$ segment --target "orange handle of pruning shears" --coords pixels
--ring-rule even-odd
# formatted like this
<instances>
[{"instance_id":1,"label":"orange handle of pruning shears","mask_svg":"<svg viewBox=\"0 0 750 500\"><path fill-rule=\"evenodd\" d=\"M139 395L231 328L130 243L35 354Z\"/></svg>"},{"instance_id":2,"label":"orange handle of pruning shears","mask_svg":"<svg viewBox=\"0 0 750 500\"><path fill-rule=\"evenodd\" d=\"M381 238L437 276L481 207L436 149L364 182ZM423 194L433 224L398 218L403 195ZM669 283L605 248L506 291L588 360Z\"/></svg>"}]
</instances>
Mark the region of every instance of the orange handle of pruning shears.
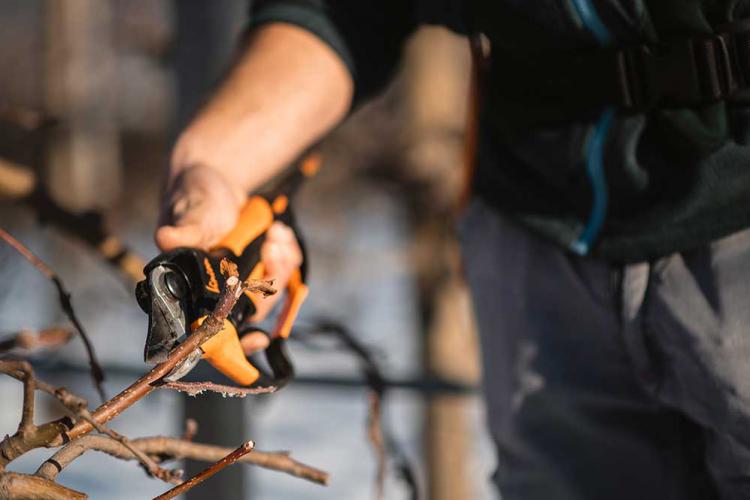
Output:
<instances>
[{"instance_id":1,"label":"orange handle of pruning shears","mask_svg":"<svg viewBox=\"0 0 750 500\"><path fill-rule=\"evenodd\" d=\"M241 279L254 278L259 280L263 277L265 269L260 257L259 247L251 248L268 230L276 220L283 219L289 209L289 194L282 193L272 197L257 195L251 197L240 212L238 221L233 229L212 252L231 252L229 258L235 260L238 265ZM204 352L203 358L222 373L237 383L245 386L253 384L260 376L259 370L248 360L240 343L237 326L225 319L225 326L223 330L200 346ZM308 288L303 279L302 269L298 268L292 274L286 286L286 296L284 304L271 337L285 339L289 336L300 309L308 294ZM299 171L305 177L313 175L317 170L320 160L318 155L311 155L301 165ZM247 293L248 298L257 306L260 297ZM197 320L193 326L197 327L206 317Z\"/></svg>"}]
</instances>

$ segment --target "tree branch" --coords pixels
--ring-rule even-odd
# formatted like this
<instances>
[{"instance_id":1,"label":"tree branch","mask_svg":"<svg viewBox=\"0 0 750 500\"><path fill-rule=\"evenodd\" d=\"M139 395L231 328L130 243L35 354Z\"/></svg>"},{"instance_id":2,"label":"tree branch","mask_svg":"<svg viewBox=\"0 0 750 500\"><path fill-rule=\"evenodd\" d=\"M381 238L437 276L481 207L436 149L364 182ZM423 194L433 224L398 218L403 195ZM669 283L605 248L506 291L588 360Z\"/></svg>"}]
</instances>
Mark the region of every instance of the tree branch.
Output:
<instances>
[{"instance_id":1,"label":"tree branch","mask_svg":"<svg viewBox=\"0 0 750 500\"><path fill-rule=\"evenodd\" d=\"M203 343L222 330L226 318L238 299L244 291L267 291L269 284L265 282L241 282L235 273L226 279L226 287L214 310L198 328L181 344L171 352L166 361L160 364L116 396L99 407L91 414L91 419L98 424L104 424L158 387L163 377L170 373L172 369ZM63 418L35 428L33 432L22 434L18 432L12 436L6 436L0 443L0 471L11 461L34 448L59 446L90 432L94 427L91 422L81 419L71 423L71 418ZM86 409L87 405L86 401L69 393L65 389L53 387L36 380L37 388L56 397L77 416L81 409ZM23 380L24 372L6 365L4 371L18 380Z\"/></svg>"},{"instance_id":2,"label":"tree branch","mask_svg":"<svg viewBox=\"0 0 750 500\"><path fill-rule=\"evenodd\" d=\"M98 361L92 344L77 316L74 310L70 299L71 295L64 286L61 280L54 271L19 241L0 227L0 237L28 261L47 278L53 283L57 290L59 302L62 309L77 331L83 343L87 353L92 379L95 387L102 401L107 400L103 388L104 373Z\"/></svg>"},{"instance_id":3,"label":"tree branch","mask_svg":"<svg viewBox=\"0 0 750 500\"><path fill-rule=\"evenodd\" d=\"M50 500L82 500L88 498L85 494L62 486L43 478L31 475L9 472L0 473L0 498L7 499L27 499Z\"/></svg>"},{"instance_id":4,"label":"tree branch","mask_svg":"<svg viewBox=\"0 0 750 500\"><path fill-rule=\"evenodd\" d=\"M375 391L371 390L369 394L369 407L367 423L368 437L376 457L377 469L374 487L374 498L377 500L382 500L384 496L385 482L387 470L387 455L383 438L381 413L381 395Z\"/></svg>"},{"instance_id":5,"label":"tree branch","mask_svg":"<svg viewBox=\"0 0 750 500\"><path fill-rule=\"evenodd\" d=\"M35 333L29 330L22 330L0 342L0 353L4 353L16 349L20 349L26 351L34 351L42 349L56 349L68 343L72 336L72 332L66 329L58 328L48 328Z\"/></svg>"},{"instance_id":6,"label":"tree branch","mask_svg":"<svg viewBox=\"0 0 750 500\"><path fill-rule=\"evenodd\" d=\"M248 388L224 385L211 382L186 382L179 381L175 382L169 382L162 385L161 388L179 391L194 397L201 394L205 391L218 393L226 397L234 397L243 398L249 395L267 394L275 392L278 388L273 385L265 387Z\"/></svg>"},{"instance_id":7,"label":"tree branch","mask_svg":"<svg viewBox=\"0 0 750 500\"><path fill-rule=\"evenodd\" d=\"M222 330L224 326L224 321L241 295L245 291L264 293L268 286L268 282L252 282L242 283L235 272L226 279L226 287L218 301L214 310L199 327L171 352L165 361L154 368L116 396L103 404L92 413L93 418L100 423L105 423L118 415L123 411L161 385L161 379L167 375L183 360L197 348ZM87 422L79 422L67 433L66 437L71 440L81 436L91 431L93 427Z\"/></svg>"},{"instance_id":8,"label":"tree branch","mask_svg":"<svg viewBox=\"0 0 750 500\"><path fill-rule=\"evenodd\" d=\"M59 472L84 453L91 450L103 452L121 460L135 460L133 453L118 442L107 436L87 435L70 442L59 450L39 467L35 474L46 479L54 480ZM177 438L159 437L131 439L131 444L147 455L159 457L163 459L189 459L206 462L215 462L229 454L233 449L196 443ZM265 452L255 451L239 459L240 462L278 471L322 485L328 485L329 475L325 472L296 461L285 452Z\"/></svg>"},{"instance_id":9,"label":"tree branch","mask_svg":"<svg viewBox=\"0 0 750 500\"><path fill-rule=\"evenodd\" d=\"M188 480L157 497L153 500L168 500L189 490L196 486L217 473L226 467L233 464L254 449L254 441L248 441L235 450Z\"/></svg>"},{"instance_id":10,"label":"tree branch","mask_svg":"<svg viewBox=\"0 0 750 500\"><path fill-rule=\"evenodd\" d=\"M132 445L128 438L105 426L96 422L87 410L82 410L80 414L81 418L88 422L100 433L108 436L119 443L134 455L146 472L151 476L173 484L179 484L183 475L183 471L179 469L166 469L161 467L150 457Z\"/></svg>"}]
</instances>

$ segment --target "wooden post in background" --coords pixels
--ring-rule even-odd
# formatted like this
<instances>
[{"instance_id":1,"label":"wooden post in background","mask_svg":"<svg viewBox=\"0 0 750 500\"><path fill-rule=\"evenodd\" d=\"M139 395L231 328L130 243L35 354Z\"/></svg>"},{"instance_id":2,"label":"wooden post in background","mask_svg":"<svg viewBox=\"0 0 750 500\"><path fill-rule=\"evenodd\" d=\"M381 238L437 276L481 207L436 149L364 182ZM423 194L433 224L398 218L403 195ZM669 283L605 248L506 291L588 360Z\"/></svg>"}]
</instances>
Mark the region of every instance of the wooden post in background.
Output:
<instances>
[{"instance_id":1,"label":"wooden post in background","mask_svg":"<svg viewBox=\"0 0 750 500\"><path fill-rule=\"evenodd\" d=\"M45 79L44 90L47 112L59 121L51 135L47 148L47 177L51 193L63 205L74 210L105 208L111 204L118 195L121 183L120 150L117 120L117 93L116 60L113 42L111 0L46 0L45 7Z\"/></svg>"},{"instance_id":2,"label":"wooden post in background","mask_svg":"<svg viewBox=\"0 0 750 500\"><path fill-rule=\"evenodd\" d=\"M425 369L429 375L469 385L477 384L479 377L480 365L468 292L460 276L458 245L451 229L454 209L463 187L463 153L470 64L470 56L466 40L440 28L424 28L416 35L407 48L404 70L406 160L411 176L429 186L428 197L415 207L415 232L423 324L425 328ZM430 398L427 403L425 438L428 475L428 497L432 500L450 500L475 498L467 468L473 453L472 427L468 419L467 395L443 395Z\"/></svg>"}]
</instances>

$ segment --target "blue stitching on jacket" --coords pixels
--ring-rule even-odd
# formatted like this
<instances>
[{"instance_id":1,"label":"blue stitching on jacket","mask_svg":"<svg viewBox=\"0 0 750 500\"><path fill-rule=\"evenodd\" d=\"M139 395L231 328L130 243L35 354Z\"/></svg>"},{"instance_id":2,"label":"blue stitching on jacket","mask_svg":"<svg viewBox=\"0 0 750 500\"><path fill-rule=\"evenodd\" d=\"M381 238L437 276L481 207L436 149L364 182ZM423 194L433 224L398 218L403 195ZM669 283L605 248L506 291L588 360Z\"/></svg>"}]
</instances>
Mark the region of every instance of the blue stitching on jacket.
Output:
<instances>
[{"instance_id":1,"label":"blue stitching on jacket","mask_svg":"<svg viewBox=\"0 0 750 500\"><path fill-rule=\"evenodd\" d=\"M581 21L584 25L597 39L601 45L610 45L613 41L613 37L598 15L593 5L591 0L572 0L573 5Z\"/></svg>"},{"instance_id":2,"label":"blue stitching on jacket","mask_svg":"<svg viewBox=\"0 0 750 500\"><path fill-rule=\"evenodd\" d=\"M591 212L585 228L579 237L570 246L571 250L581 255L588 253L602 226L606 217L608 201L608 193L603 163L604 151L607 136L612 125L615 111L611 108L607 108L601 115L586 146L586 170L593 188L593 198Z\"/></svg>"},{"instance_id":3,"label":"blue stitching on jacket","mask_svg":"<svg viewBox=\"0 0 750 500\"><path fill-rule=\"evenodd\" d=\"M604 151L606 140L612 125L615 113L614 108L608 107L603 111L590 136L585 148L585 159L586 171L592 186L593 196L591 212L585 227L580 235L570 246L571 250L580 255L588 254L604 223L606 216L608 204L608 193L604 168ZM600 19L593 5L591 0L571 0L583 24L596 38L601 45L610 45L613 41L612 35Z\"/></svg>"}]
</instances>

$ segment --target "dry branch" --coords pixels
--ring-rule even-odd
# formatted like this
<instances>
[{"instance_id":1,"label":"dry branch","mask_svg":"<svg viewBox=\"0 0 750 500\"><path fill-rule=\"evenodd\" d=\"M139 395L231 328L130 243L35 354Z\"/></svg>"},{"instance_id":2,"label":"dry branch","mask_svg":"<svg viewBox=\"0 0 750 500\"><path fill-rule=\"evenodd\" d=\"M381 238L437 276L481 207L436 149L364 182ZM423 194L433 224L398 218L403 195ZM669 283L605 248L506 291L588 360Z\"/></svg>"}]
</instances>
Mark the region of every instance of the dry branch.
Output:
<instances>
[{"instance_id":1,"label":"dry branch","mask_svg":"<svg viewBox=\"0 0 750 500\"><path fill-rule=\"evenodd\" d=\"M59 472L84 453L93 450L103 452L121 460L135 460L133 453L118 442L106 436L96 435L87 435L70 442L45 461L36 472L37 476L54 481ZM163 437L132 438L131 444L147 455L158 457L164 460L175 459L188 459L206 462L215 462L229 454L233 449L190 442L183 439ZM329 475L325 472L296 461L285 452L266 452L254 451L238 460L239 462L254 465L284 473L322 485L328 484Z\"/></svg>"},{"instance_id":2,"label":"dry branch","mask_svg":"<svg viewBox=\"0 0 750 500\"><path fill-rule=\"evenodd\" d=\"M37 181L34 172L24 166L0 157L0 198L5 198L16 199L25 197L32 193Z\"/></svg>"},{"instance_id":3,"label":"dry branch","mask_svg":"<svg viewBox=\"0 0 750 500\"><path fill-rule=\"evenodd\" d=\"M22 330L15 334L4 340L0 341L0 354L15 349L19 349L25 351L33 351L43 349L55 349L67 344L74 334L67 329L57 328L51 328L42 330L37 333L29 330Z\"/></svg>"},{"instance_id":4,"label":"dry branch","mask_svg":"<svg viewBox=\"0 0 750 500\"><path fill-rule=\"evenodd\" d=\"M369 393L369 406L367 427L368 431L368 438L376 456L377 471L376 472L374 488L374 498L377 500L382 500L384 496L385 482L387 470L387 455L385 447L382 428L381 407L381 394L371 390Z\"/></svg>"},{"instance_id":5,"label":"dry branch","mask_svg":"<svg viewBox=\"0 0 750 500\"><path fill-rule=\"evenodd\" d=\"M62 309L77 331L83 343L87 353L92 378L97 391L102 401L107 400L102 385L104 379L104 373L98 361L92 344L77 316L74 310L70 299L71 295L64 286L61 280L54 271L19 241L1 228L0 229L0 237L19 253L53 283L57 290L59 302Z\"/></svg>"},{"instance_id":6,"label":"dry branch","mask_svg":"<svg viewBox=\"0 0 750 500\"><path fill-rule=\"evenodd\" d=\"M75 414L88 406L86 400L75 395L62 388L57 388L35 378L30 364L26 361L2 360L0 364L0 372L8 375L24 383L24 396L21 422L17 431L13 436L6 436L0 443L0 472L12 460L34 448L45 446L58 446L64 444L61 435L67 428L62 422L52 422L38 426L33 423L34 407L34 391L38 390L48 393L54 397L73 414Z\"/></svg>"},{"instance_id":7,"label":"dry branch","mask_svg":"<svg viewBox=\"0 0 750 500\"><path fill-rule=\"evenodd\" d=\"M199 395L206 391L220 394L226 397L234 397L243 398L249 395L255 395L272 393L279 389L273 385L265 387L260 387L250 388L224 385L211 382L185 382L179 381L177 382L169 382L162 385L161 388L170 389L185 393L190 396L194 397Z\"/></svg>"},{"instance_id":8,"label":"dry branch","mask_svg":"<svg viewBox=\"0 0 750 500\"><path fill-rule=\"evenodd\" d=\"M116 396L103 404L92 413L93 418L99 423L105 423L118 415L123 411L158 387L161 383L161 379L167 375L183 360L197 348L223 329L224 321L241 295L245 291L266 293L269 286L268 282L255 280L242 283L235 274L230 276L226 280L226 286L214 310L199 327L171 352L165 361L140 378ZM91 431L93 427L87 422L79 422L65 434L70 441Z\"/></svg>"},{"instance_id":9,"label":"dry branch","mask_svg":"<svg viewBox=\"0 0 750 500\"><path fill-rule=\"evenodd\" d=\"M144 469L149 475L170 483L179 484L183 475L183 471L179 469L166 469L159 466L156 461L132 445L128 438L105 426L96 422L87 410L80 411L80 417L92 425L98 432L107 436L119 443L134 455Z\"/></svg>"},{"instance_id":10,"label":"dry branch","mask_svg":"<svg viewBox=\"0 0 750 500\"><path fill-rule=\"evenodd\" d=\"M217 473L226 467L233 464L254 449L254 441L247 441L235 450L188 480L157 497L153 500L168 500L189 490L196 486Z\"/></svg>"},{"instance_id":11,"label":"dry branch","mask_svg":"<svg viewBox=\"0 0 750 500\"><path fill-rule=\"evenodd\" d=\"M87 498L84 494L57 485L54 481L59 472L86 451L97 450L125 460L138 460L150 474L166 480L175 480L174 472L159 467L158 462L170 459L189 459L213 462L220 461L185 485L184 490L236 460L287 473L320 484L327 484L329 477L327 473L296 461L285 452L267 453L257 452L247 456L248 444L234 452L224 448L190 442L196 431L195 422L188 422L184 439L158 437L129 440L103 425L160 385L162 378L199 346L222 329L225 319L243 292L248 291L269 294L275 292L269 282L253 280L241 283L231 266L225 266L230 275L226 280L226 287L215 309L199 327L159 365L122 392L90 414L86 401L63 388L55 387L35 378L30 364L26 361L0 360L0 372L24 382L24 399L21 420L18 431L0 441L0 498ZM41 465L34 476L4 472L5 465L33 448L62 446L56 453ZM36 426L34 422L34 395L37 390L53 395L71 414L74 419L66 418ZM49 278L59 284L55 274L43 263L19 243L17 249ZM198 383L201 390L235 391L239 389L206 383ZM241 390L239 394L268 392L268 389ZM15 240L0 229L0 235L12 245ZM104 435L99 436L85 435L94 428Z\"/></svg>"},{"instance_id":12,"label":"dry branch","mask_svg":"<svg viewBox=\"0 0 750 500\"><path fill-rule=\"evenodd\" d=\"M198 431L198 424L196 420L191 418L187 418L185 424L185 428L182 437L183 440L188 441L192 441L196 435Z\"/></svg>"},{"instance_id":13,"label":"dry branch","mask_svg":"<svg viewBox=\"0 0 750 500\"><path fill-rule=\"evenodd\" d=\"M0 121L7 122L27 131L33 131L55 123L54 119L37 110L12 104L7 102L0 102Z\"/></svg>"},{"instance_id":14,"label":"dry branch","mask_svg":"<svg viewBox=\"0 0 750 500\"><path fill-rule=\"evenodd\" d=\"M10 472L0 473L0 498L5 499L24 499L47 500L80 500L88 498L85 494L62 486L43 478L30 475Z\"/></svg>"},{"instance_id":15,"label":"dry branch","mask_svg":"<svg viewBox=\"0 0 750 500\"><path fill-rule=\"evenodd\" d=\"M268 290L268 283L255 281L243 283L234 275L226 278L226 287L214 310L201 325L181 344L171 352L166 361L157 366L119 394L103 404L90 415L97 424L104 424L158 387L161 380L179 363L198 347L222 329L224 320L228 315L241 294L246 290L252 292L259 288L263 294ZM6 436L0 443L0 471L8 463L32 449L40 447L55 447L77 438L95 429L91 423L83 419L73 422L67 417L34 428L33 432L23 433L18 432L11 436ZM47 386L38 381L37 386L41 391L50 392L61 400L61 391L70 398L66 391ZM23 371L10 375L22 381ZM42 267L51 272L42 262ZM34 258L28 250L20 246ZM84 400L82 408L87 408ZM79 414L73 410L74 416Z\"/></svg>"}]
</instances>

